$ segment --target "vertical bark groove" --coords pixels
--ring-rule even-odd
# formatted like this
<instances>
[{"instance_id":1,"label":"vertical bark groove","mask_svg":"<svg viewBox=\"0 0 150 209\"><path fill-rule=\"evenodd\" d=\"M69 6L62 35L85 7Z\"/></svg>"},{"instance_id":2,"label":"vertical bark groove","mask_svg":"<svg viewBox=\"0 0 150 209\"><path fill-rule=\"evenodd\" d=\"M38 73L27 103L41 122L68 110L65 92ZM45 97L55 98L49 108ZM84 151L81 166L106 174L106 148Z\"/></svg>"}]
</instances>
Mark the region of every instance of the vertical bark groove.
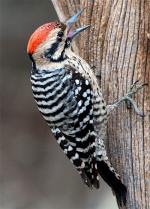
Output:
<instances>
[{"instance_id":1,"label":"vertical bark groove","mask_svg":"<svg viewBox=\"0 0 150 209\"><path fill-rule=\"evenodd\" d=\"M134 98L137 103L146 114L146 118L142 119L136 115L133 110L128 110L125 104L121 105L118 109L114 111L108 122L108 133L107 148L113 165L117 169L128 188L128 202L126 208L129 209L148 209L150 204L150 130L150 34L150 0L130 0L126 1L122 0L101 0L103 1L95 0L73 0L60 0L62 1L52 0L60 19L64 21L81 8L85 7L85 10L82 15L78 24L83 25L91 24L91 28L83 33L77 40L76 43L79 49L79 54L86 59L93 69L98 79L107 103L111 103L125 94L135 80L139 79L143 82L148 83L148 87L138 92Z\"/></svg>"}]
</instances>

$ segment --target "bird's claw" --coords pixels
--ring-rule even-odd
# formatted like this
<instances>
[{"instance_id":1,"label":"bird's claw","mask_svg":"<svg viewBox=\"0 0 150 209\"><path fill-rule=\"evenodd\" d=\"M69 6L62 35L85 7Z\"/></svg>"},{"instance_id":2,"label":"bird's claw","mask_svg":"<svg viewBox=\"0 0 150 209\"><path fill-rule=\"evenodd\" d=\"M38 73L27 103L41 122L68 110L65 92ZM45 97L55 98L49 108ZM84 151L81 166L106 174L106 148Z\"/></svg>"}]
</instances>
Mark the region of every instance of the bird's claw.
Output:
<instances>
[{"instance_id":1,"label":"bird's claw","mask_svg":"<svg viewBox=\"0 0 150 209\"><path fill-rule=\"evenodd\" d=\"M136 80L131 86L129 91L128 94L129 97L133 97L131 96L137 92L137 91L141 89L145 86L149 84L145 83L141 84L140 83L139 84L140 80Z\"/></svg>"},{"instance_id":2,"label":"bird's claw","mask_svg":"<svg viewBox=\"0 0 150 209\"><path fill-rule=\"evenodd\" d=\"M132 95L136 93L137 91L141 89L146 85L148 85L147 83L141 84L140 85L139 80L136 80L131 86L130 90L129 91L126 95L125 98L126 96L126 103L128 108L130 109L132 105L133 106L135 111L139 116L144 117L145 117L145 114L141 111L140 111L135 103L132 98Z\"/></svg>"}]
</instances>

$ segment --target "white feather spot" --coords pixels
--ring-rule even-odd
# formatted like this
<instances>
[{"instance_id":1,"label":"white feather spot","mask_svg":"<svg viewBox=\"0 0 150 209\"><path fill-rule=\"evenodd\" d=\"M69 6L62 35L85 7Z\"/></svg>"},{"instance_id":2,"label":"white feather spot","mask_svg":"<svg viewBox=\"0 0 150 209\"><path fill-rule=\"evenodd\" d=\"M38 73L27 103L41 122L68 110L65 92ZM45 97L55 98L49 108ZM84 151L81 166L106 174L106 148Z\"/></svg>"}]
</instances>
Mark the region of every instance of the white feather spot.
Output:
<instances>
[{"instance_id":1,"label":"white feather spot","mask_svg":"<svg viewBox=\"0 0 150 209\"><path fill-rule=\"evenodd\" d=\"M70 145L68 148L68 151L72 151L73 149Z\"/></svg>"},{"instance_id":2,"label":"white feather spot","mask_svg":"<svg viewBox=\"0 0 150 209\"><path fill-rule=\"evenodd\" d=\"M72 142L68 142L72 145L70 146L76 146L76 143Z\"/></svg>"},{"instance_id":3,"label":"white feather spot","mask_svg":"<svg viewBox=\"0 0 150 209\"><path fill-rule=\"evenodd\" d=\"M77 95L79 91L78 90L77 88L75 91L75 95Z\"/></svg>"},{"instance_id":4,"label":"white feather spot","mask_svg":"<svg viewBox=\"0 0 150 209\"><path fill-rule=\"evenodd\" d=\"M76 153L75 156L72 157L72 161L73 160L79 159L79 155L80 154Z\"/></svg>"},{"instance_id":5,"label":"white feather spot","mask_svg":"<svg viewBox=\"0 0 150 209\"><path fill-rule=\"evenodd\" d=\"M79 152L84 152L84 149L79 147L78 147L75 149ZM81 141L81 140L80 139L80 141Z\"/></svg>"},{"instance_id":6,"label":"white feather spot","mask_svg":"<svg viewBox=\"0 0 150 209\"><path fill-rule=\"evenodd\" d=\"M84 168L85 167L85 163L83 162L82 161L81 167Z\"/></svg>"},{"instance_id":7,"label":"white feather spot","mask_svg":"<svg viewBox=\"0 0 150 209\"><path fill-rule=\"evenodd\" d=\"M93 124L93 120L90 120L90 124Z\"/></svg>"},{"instance_id":8,"label":"white feather spot","mask_svg":"<svg viewBox=\"0 0 150 209\"><path fill-rule=\"evenodd\" d=\"M83 122L80 122L80 127L82 127L83 126Z\"/></svg>"},{"instance_id":9,"label":"white feather spot","mask_svg":"<svg viewBox=\"0 0 150 209\"><path fill-rule=\"evenodd\" d=\"M84 111L86 111L86 107L84 105L83 110Z\"/></svg>"},{"instance_id":10,"label":"white feather spot","mask_svg":"<svg viewBox=\"0 0 150 209\"><path fill-rule=\"evenodd\" d=\"M87 79L85 82L86 85L89 85L89 81Z\"/></svg>"},{"instance_id":11,"label":"white feather spot","mask_svg":"<svg viewBox=\"0 0 150 209\"><path fill-rule=\"evenodd\" d=\"M61 142L61 141L65 140L65 137L63 136L61 137L59 137L57 141L59 145Z\"/></svg>"},{"instance_id":12,"label":"white feather spot","mask_svg":"<svg viewBox=\"0 0 150 209\"><path fill-rule=\"evenodd\" d=\"M97 169L97 164L95 164L95 169Z\"/></svg>"},{"instance_id":13,"label":"white feather spot","mask_svg":"<svg viewBox=\"0 0 150 209\"><path fill-rule=\"evenodd\" d=\"M84 108L80 109L79 114L83 113L83 109Z\"/></svg>"},{"instance_id":14,"label":"white feather spot","mask_svg":"<svg viewBox=\"0 0 150 209\"><path fill-rule=\"evenodd\" d=\"M78 79L76 79L75 82L78 86L79 84L80 83Z\"/></svg>"},{"instance_id":15,"label":"white feather spot","mask_svg":"<svg viewBox=\"0 0 150 209\"><path fill-rule=\"evenodd\" d=\"M91 93L90 89L87 89L86 93L87 91L87 94L89 94Z\"/></svg>"},{"instance_id":16,"label":"white feather spot","mask_svg":"<svg viewBox=\"0 0 150 209\"><path fill-rule=\"evenodd\" d=\"M96 154L98 155L96 156L101 156L102 154L102 150L98 150Z\"/></svg>"},{"instance_id":17,"label":"white feather spot","mask_svg":"<svg viewBox=\"0 0 150 209\"><path fill-rule=\"evenodd\" d=\"M84 106L88 106L90 102L89 101L89 100L86 100L84 104L86 105ZM90 97L86 98L88 99Z\"/></svg>"},{"instance_id":18,"label":"white feather spot","mask_svg":"<svg viewBox=\"0 0 150 209\"><path fill-rule=\"evenodd\" d=\"M85 98L87 97L87 93L85 91L83 94L84 99Z\"/></svg>"},{"instance_id":19,"label":"white feather spot","mask_svg":"<svg viewBox=\"0 0 150 209\"><path fill-rule=\"evenodd\" d=\"M78 106L81 107L82 103L81 99L78 103Z\"/></svg>"},{"instance_id":20,"label":"white feather spot","mask_svg":"<svg viewBox=\"0 0 150 209\"><path fill-rule=\"evenodd\" d=\"M85 117L87 118L84 118L83 122L85 123L90 120L89 116Z\"/></svg>"},{"instance_id":21,"label":"white feather spot","mask_svg":"<svg viewBox=\"0 0 150 209\"><path fill-rule=\"evenodd\" d=\"M81 91L81 86L80 87L79 85L78 90Z\"/></svg>"}]
</instances>

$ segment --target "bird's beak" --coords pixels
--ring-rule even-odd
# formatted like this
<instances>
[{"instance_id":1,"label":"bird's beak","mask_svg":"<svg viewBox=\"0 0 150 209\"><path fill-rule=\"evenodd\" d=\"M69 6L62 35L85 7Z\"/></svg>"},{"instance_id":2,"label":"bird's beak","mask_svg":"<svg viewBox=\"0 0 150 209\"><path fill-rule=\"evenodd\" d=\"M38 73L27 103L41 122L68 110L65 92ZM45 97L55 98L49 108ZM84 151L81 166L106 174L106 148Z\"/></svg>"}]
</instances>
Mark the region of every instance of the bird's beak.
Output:
<instances>
[{"instance_id":1,"label":"bird's beak","mask_svg":"<svg viewBox=\"0 0 150 209\"><path fill-rule=\"evenodd\" d=\"M86 29L90 27L90 25L84 26L76 29L72 31L71 32L72 25L76 22L78 18L82 13L84 10L85 9L82 9L74 15L68 20L67 19L66 24L68 28L68 36L67 34L68 38L72 39L78 34Z\"/></svg>"}]
</instances>

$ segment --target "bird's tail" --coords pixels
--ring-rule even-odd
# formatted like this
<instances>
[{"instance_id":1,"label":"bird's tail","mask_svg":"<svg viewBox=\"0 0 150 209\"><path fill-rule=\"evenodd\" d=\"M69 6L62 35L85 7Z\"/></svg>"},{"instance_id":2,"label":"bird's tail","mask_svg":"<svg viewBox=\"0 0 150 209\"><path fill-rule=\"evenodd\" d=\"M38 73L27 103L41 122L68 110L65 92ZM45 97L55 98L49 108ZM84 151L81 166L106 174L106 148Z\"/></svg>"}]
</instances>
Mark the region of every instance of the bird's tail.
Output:
<instances>
[{"instance_id":1,"label":"bird's tail","mask_svg":"<svg viewBox=\"0 0 150 209\"><path fill-rule=\"evenodd\" d=\"M112 189L112 190L116 197L118 205L121 206L126 205L126 197L127 191L126 187L122 182L120 179L119 175L116 173L109 163L110 162L105 161L101 160L103 161L98 161L97 163L98 171L100 175L104 180Z\"/></svg>"}]
</instances>

